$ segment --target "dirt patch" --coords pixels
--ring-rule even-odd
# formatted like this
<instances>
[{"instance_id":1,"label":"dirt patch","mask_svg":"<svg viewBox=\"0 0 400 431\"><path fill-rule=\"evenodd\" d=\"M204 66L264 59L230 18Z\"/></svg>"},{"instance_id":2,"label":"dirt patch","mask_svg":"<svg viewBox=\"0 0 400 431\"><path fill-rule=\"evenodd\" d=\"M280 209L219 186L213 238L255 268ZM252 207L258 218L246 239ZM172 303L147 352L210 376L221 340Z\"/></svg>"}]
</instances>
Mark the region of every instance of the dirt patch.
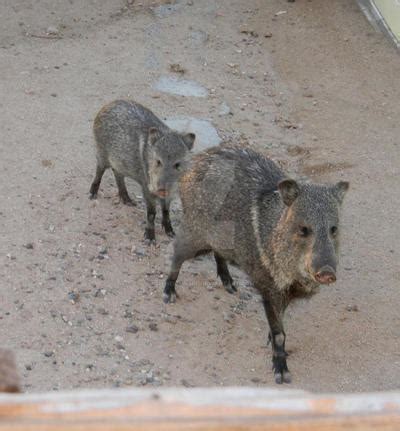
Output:
<instances>
[{"instance_id":1,"label":"dirt patch","mask_svg":"<svg viewBox=\"0 0 400 431\"><path fill-rule=\"evenodd\" d=\"M328 163L324 163L312 165L306 165L301 168L302 173L308 176L313 177L318 177L326 175L332 173L345 170L354 167L354 165L346 162L338 163L332 163L326 162Z\"/></svg>"},{"instance_id":2,"label":"dirt patch","mask_svg":"<svg viewBox=\"0 0 400 431\"><path fill-rule=\"evenodd\" d=\"M3 108L0 123L2 129L0 187L3 204L0 212L1 232L0 345L15 351L24 391L55 390L81 387L253 385L273 385L266 322L261 302L244 275L233 270L239 294L227 295L216 278L214 262L206 256L186 263L177 285L181 300L171 307L161 301L171 242L162 232L157 218L158 247L147 247L142 239L145 210L138 187L129 182L129 192L137 194L139 206L132 209L118 204L113 176L106 172L97 202L87 199L95 164L92 133L93 117L102 105L118 97L133 98L151 108L161 118L199 117L215 124L222 141L241 142L261 151L300 176L302 165L331 181L350 180L352 186L344 206L341 261L338 282L311 299L289 308L286 320L287 346L294 387L317 391L354 391L400 388L398 262L400 253L397 228L400 196L396 183L399 173L399 58L388 42L372 30L353 2L342 0L331 2L277 0L177 2L169 9L164 2L86 1L37 1L34 8L27 0L5 1L0 19L0 92ZM209 96L198 98L163 93L153 87L160 77L171 74L170 64L180 64L186 71L184 77L206 88ZM31 38L26 34L59 35L57 39ZM177 207L172 215L175 228L180 221Z\"/></svg>"}]
</instances>

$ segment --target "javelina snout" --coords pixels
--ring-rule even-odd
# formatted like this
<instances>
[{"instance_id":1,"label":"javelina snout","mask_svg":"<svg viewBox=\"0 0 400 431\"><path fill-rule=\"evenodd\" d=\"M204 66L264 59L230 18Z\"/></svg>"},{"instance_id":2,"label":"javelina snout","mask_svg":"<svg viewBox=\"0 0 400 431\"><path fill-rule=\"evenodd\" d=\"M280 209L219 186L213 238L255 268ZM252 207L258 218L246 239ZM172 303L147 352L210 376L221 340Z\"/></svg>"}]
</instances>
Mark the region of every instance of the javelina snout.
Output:
<instances>
[{"instance_id":1,"label":"javelina snout","mask_svg":"<svg viewBox=\"0 0 400 431\"><path fill-rule=\"evenodd\" d=\"M319 271L315 274L315 277L316 281L322 284L330 284L335 282L336 280L336 276L335 272L330 266L326 265Z\"/></svg>"}]
</instances>

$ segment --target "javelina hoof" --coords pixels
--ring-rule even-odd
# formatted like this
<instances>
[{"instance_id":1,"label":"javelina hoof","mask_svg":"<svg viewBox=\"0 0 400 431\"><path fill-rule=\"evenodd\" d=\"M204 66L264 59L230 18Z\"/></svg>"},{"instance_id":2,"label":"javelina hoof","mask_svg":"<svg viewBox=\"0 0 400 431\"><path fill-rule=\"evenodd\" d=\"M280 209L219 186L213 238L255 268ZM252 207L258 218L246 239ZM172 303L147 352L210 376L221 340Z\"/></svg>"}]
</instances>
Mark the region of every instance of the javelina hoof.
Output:
<instances>
[{"instance_id":1,"label":"javelina hoof","mask_svg":"<svg viewBox=\"0 0 400 431\"><path fill-rule=\"evenodd\" d=\"M169 229L165 228L165 232L168 237L173 238L175 237L175 233L173 229L172 228L171 226Z\"/></svg>"},{"instance_id":2,"label":"javelina hoof","mask_svg":"<svg viewBox=\"0 0 400 431\"><path fill-rule=\"evenodd\" d=\"M278 356L280 357L273 357L273 367L275 382L278 384L287 383L291 383L291 375L289 371L287 366L286 359L283 357Z\"/></svg>"},{"instance_id":3,"label":"javelina hoof","mask_svg":"<svg viewBox=\"0 0 400 431\"><path fill-rule=\"evenodd\" d=\"M149 244L154 243L155 243L155 230L153 229L146 228L145 230L144 237L145 241L149 243Z\"/></svg>"},{"instance_id":4,"label":"javelina hoof","mask_svg":"<svg viewBox=\"0 0 400 431\"><path fill-rule=\"evenodd\" d=\"M173 238L175 237L175 233L172 229L171 231L167 231L166 233L168 237Z\"/></svg>"},{"instance_id":5,"label":"javelina hoof","mask_svg":"<svg viewBox=\"0 0 400 431\"><path fill-rule=\"evenodd\" d=\"M163 302L166 304L171 303L175 303L177 298L177 297L176 293L164 293L163 298Z\"/></svg>"},{"instance_id":6,"label":"javelina hoof","mask_svg":"<svg viewBox=\"0 0 400 431\"><path fill-rule=\"evenodd\" d=\"M228 284L224 284L224 287L227 292L231 294L233 294L237 292L237 290L236 286L232 283L226 283Z\"/></svg>"},{"instance_id":7,"label":"javelina hoof","mask_svg":"<svg viewBox=\"0 0 400 431\"><path fill-rule=\"evenodd\" d=\"M274 374L275 382L278 384L287 383L291 383L291 375L289 371L281 373L276 373Z\"/></svg>"},{"instance_id":8,"label":"javelina hoof","mask_svg":"<svg viewBox=\"0 0 400 431\"><path fill-rule=\"evenodd\" d=\"M97 192L95 193L90 193L89 198L90 200L94 200L97 199Z\"/></svg>"},{"instance_id":9,"label":"javelina hoof","mask_svg":"<svg viewBox=\"0 0 400 431\"><path fill-rule=\"evenodd\" d=\"M164 303L175 303L178 296L175 289L175 281L171 280L172 279L167 279L164 290L163 299Z\"/></svg>"}]
</instances>

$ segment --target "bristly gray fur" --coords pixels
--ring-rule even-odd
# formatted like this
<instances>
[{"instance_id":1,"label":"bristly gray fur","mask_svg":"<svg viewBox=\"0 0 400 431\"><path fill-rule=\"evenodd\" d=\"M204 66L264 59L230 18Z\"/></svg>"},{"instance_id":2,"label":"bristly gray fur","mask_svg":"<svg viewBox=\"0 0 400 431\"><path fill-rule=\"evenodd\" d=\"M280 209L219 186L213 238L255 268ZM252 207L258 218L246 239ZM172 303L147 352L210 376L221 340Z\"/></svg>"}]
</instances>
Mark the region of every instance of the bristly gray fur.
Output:
<instances>
[{"instance_id":1,"label":"bristly gray fur","mask_svg":"<svg viewBox=\"0 0 400 431\"><path fill-rule=\"evenodd\" d=\"M218 274L227 290L231 292L235 290L226 262L234 263L247 274L262 297L270 328L270 337L273 348L273 363L276 381L280 383L290 381L290 375L286 365L285 340L282 318L285 309L292 299L316 294L319 284L328 284L335 281L339 238L339 209L349 183L341 182L334 185L321 185L297 182L291 179L271 160L252 150L233 147L215 147L194 156L189 167L179 182L180 194L183 207L183 217L175 242L171 268L164 290L164 301L169 302L176 299L175 284L180 268L184 261L204 252L214 252L216 260Z\"/></svg>"},{"instance_id":2,"label":"bristly gray fur","mask_svg":"<svg viewBox=\"0 0 400 431\"><path fill-rule=\"evenodd\" d=\"M91 197L95 199L105 169L112 168L115 175L120 197L124 203L133 205L134 201L128 195L124 181L124 177L130 177L141 185L148 212L148 224L146 232L148 239L154 240L154 222L156 201L160 198L164 217L163 224L168 234L173 234L172 228L169 221L169 202L175 191L178 179L183 171L195 138L193 134L181 134L172 130L154 115L150 110L135 102L124 100L117 100L101 108L94 121L94 129L97 163L96 176L91 188Z\"/></svg>"}]
</instances>

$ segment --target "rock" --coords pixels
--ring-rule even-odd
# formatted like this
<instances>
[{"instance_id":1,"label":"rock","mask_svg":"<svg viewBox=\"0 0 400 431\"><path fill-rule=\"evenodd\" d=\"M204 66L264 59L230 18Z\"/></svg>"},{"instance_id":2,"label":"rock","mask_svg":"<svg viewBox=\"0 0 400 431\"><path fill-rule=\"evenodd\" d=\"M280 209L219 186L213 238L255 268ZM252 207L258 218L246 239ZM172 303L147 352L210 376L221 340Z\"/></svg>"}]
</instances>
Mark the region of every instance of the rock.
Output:
<instances>
[{"instance_id":1,"label":"rock","mask_svg":"<svg viewBox=\"0 0 400 431\"><path fill-rule=\"evenodd\" d=\"M24 245L25 248L31 250L35 247L34 246L33 243L28 243Z\"/></svg>"},{"instance_id":2,"label":"rock","mask_svg":"<svg viewBox=\"0 0 400 431\"><path fill-rule=\"evenodd\" d=\"M231 108L225 103L227 102L222 102L222 103L219 108L218 115L221 116L233 115Z\"/></svg>"},{"instance_id":3,"label":"rock","mask_svg":"<svg viewBox=\"0 0 400 431\"><path fill-rule=\"evenodd\" d=\"M99 314L104 315L104 316L109 314L109 312L103 308L101 307L99 308L97 309L99 310L97 310Z\"/></svg>"},{"instance_id":4,"label":"rock","mask_svg":"<svg viewBox=\"0 0 400 431\"><path fill-rule=\"evenodd\" d=\"M116 342L115 345L118 350L125 350L125 346L121 343L120 342Z\"/></svg>"},{"instance_id":5,"label":"rock","mask_svg":"<svg viewBox=\"0 0 400 431\"><path fill-rule=\"evenodd\" d=\"M202 86L198 83L194 81L182 79L175 77L163 76L155 83L154 88L159 91L181 96L202 97L207 97L208 93L207 89Z\"/></svg>"},{"instance_id":6,"label":"rock","mask_svg":"<svg viewBox=\"0 0 400 431\"><path fill-rule=\"evenodd\" d=\"M108 252L109 251L105 248L101 248L97 257L97 259L101 260L108 259L109 259Z\"/></svg>"},{"instance_id":7,"label":"rock","mask_svg":"<svg viewBox=\"0 0 400 431\"><path fill-rule=\"evenodd\" d=\"M258 37L258 33L252 29L249 29L245 27L243 27L240 29L240 33L247 34L251 36L256 38Z\"/></svg>"},{"instance_id":8,"label":"rock","mask_svg":"<svg viewBox=\"0 0 400 431\"><path fill-rule=\"evenodd\" d=\"M158 327L157 323L152 322L152 323L149 324L149 329L152 331L158 331Z\"/></svg>"},{"instance_id":9,"label":"rock","mask_svg":"<svg viewBox=\"0 0 400 431\"><path fill-rule=\"evenodd\" d=\"M358 312L359 310L358 306L356 305L348 305L346 308L347 311L352 312Z\"/></svg>"},{"instance_id":10,"label":"rock","mask_svg":"<svg viewBox=\"0 0 400 431\"><path fill-rule=\"evenodd\" d=\"M223 312L223 317L224 321L229 322L234 318L234 314L232 313Z\"/></svg>"},{"instance_id":11,"label":"rock","mask_svg":"<svg viewBox=\"0 0 400 431\"><path fill-rule=\"evenodd\" d=\"M192 41L192 45L197 46L205 44L208 40L209 39L209 35L205 32L201 30L196 30L198 31L192 31L189 36L190 36L190 40Z\"/></svg>"},{"instance_id":12,"label":"rock","mask_svg":"<svg viewBox=\"0 0 400 431\"><path fill-rule=\"evenodd\" d=\"M194 385L192 383L185 379L181 379L180 383L185 387L190 388L190 387L194 387Z\"/></svg>"},{"instance_id":13,"label":"rock","mask_svg":"<svg viewBox=\"0 0 400 431\"><path fill-rule=\"evenodd\" d=\"M132 324L132 325L127 326L125 330L126 332L135 334L136 333L140 330L139 329L136 325Z\"/></svg>"},{"instance_id":14,"label":"rock","mask_svg":"<svg viewBox=\"0 0 400 431\"><path fill-rule=\"evenodd\" d=\"M146 382L149 383L153 383L155 379L154 380L154 376L153 371L149 371L146 375Z\"/></svg>"},{"instance_id":15,"label":"rock","mask_svg":"<svg viewBox=\"0 0 400 431\"><path fill-rule=\"evenodd\" d=\"M103 296L103 298L106 294L106 289L97 289L94 294L95 297L98 297Z\"/></svg>"},{"instance_id":16,"label":"rock","mask_svg":"<svg viewBox=\"0 0 400 431\"><path fill-rule=\"evenodd\" d=\"M71 291L71 292L68 293L68 297L72 304L74 304L78 301L80 297L79 293Z\"/></svg>"},{"instance_id":17,"label":"rock","mask_svg":"<svg viewBox=\"0 0 400 431\"><path fill-rule=\"evenodd\" d=\"M44 351L44 356L50 358L48 357L52 357L54 354L54 352L52 351L46 351L45 353Z\"/></svg>"},{"instance_id":18,"label":"rock","mask_svg":"<svg viewBox=\"0 0 400 431\"><path fill-rule=\"evenodd\" d=\"M150 52L145 59L145 67L146 69L151 70L159 69L160 65L159 59L158 58L154 52Z\"/></svg>"},{"instance_id":19,"label":"rock","mask_svg":"<svg viewBox=\"0 0 400 431\"><path fill-rule=\"evenodd\" d=\"M51 160L45 159L41 161L42 166L48 168L53 167L54 165L54 164Z\"/></svg>"},{"instance_id":20,"label":"rock","mask_svg":"<svg viewBox=\"0 0 400 431\"><path fill-rule=\"evenodd\" d=\"M143 257L147 255L146 250L145 252L144 248L136 246L137 247L132 247L132 253L136 254L139 257Z\"/></svg>"},{"instance_id":21,"label":"rock","mask_svg":"<svg viewBox=\"0 0 400 431\"><path fill-rule=\"evenodd\" d=\"M252 299L252 295L248 292L240 292L239 297L240 300L244 300L248 301L248 300Z\"/></svg>"},{"instance_id":22,"label":"rock","mask_svg":"<svg viewBox=\"0 0 400 431\"><path fill-rule=\"evenodd\" d=\"M254 377L250 380L254 383L258 383L261 382L261 379L258 377Z\"/></svg>"},{"instance_id":23,"label":"rock","mask_svg":"<svg viewBox=\"0 0 400 431\"><path fill-rule=\"evenodd\" d=\"M171 117L164 120L169 127L182 133L186 133L191 132L196 134L196 139L193 151L195 153L203 150L207 148L221 144L221 139L216 129L211 122L205 119L201 119L190 117Z\"/></svg>"},{"instance_id":24,"label":"rock","mask_svg":"<svg viewBox=\"0 0 400 431\"><path fill-rule=\"evenodd\" d=\"M176 73L182 74L186 73L186 69L182 67L179 63L175 63L170 65L170 71Z\"/></svg>"},{"instance_id":25,"label":"rock","mask_svg":"<svg viewBox=\"0 0 400 431\"><path fill-rule=\"evenodd\" d=\"M176 324L178 319L176 319L178 318L169 314L163 314L162 316L164 321L172 324Z\"/></svg>"},{"instance_id":26,"label":"rock","mask_svg":"<svg viewBox=\"0 0 400 431\"><path fill-rule=\"evenodd\" d=\"M174 13L178 11L183 5L178 3L176 4L170 4L160 5L152 9L156 17L161 19L165 18Z\"/></svg>"},{"instance_id":27,"label":"rock","mask_svg":"<svg viewBox=\"0 0 400 431\"><path fill-rule=\"evenodd\" d=\"M46 31L47 36L48 35L52 35L54 36L59 35L59 31L57 27L53 26L49 26Z\"/></svg>"}]
</instances>

